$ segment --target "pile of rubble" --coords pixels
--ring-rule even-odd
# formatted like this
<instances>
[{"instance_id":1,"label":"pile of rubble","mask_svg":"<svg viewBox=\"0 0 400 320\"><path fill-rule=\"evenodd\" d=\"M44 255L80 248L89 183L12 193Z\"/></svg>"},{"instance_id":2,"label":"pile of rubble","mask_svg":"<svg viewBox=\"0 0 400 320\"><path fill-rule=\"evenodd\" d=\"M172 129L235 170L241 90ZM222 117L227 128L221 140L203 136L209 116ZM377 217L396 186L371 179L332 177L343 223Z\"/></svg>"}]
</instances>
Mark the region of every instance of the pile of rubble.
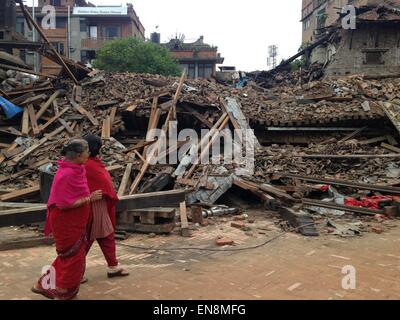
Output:
<instances>
[{"instance_id":1,"label":"pile of rubble","mask_svg":"<svg viewBox=\"0 0 400 320\"><path fill-rule=\"evenodd\" d=\"M187 205L201 204L210 207L232 188L238 188L255 195L268 206L275 209L299 204L309 195L301 183L293 184L288 175L301 175L370 184L372 191L376 185L391 187L389 194L400 194L397 187L400 175L400 152L395 120L397 116L389 117L385 105L397 105L400 98L397 90L400 80L396 78L379 81L356 76L333 80L312 81L304 84L298 82L282 81L278 86L266 89L253 82L243 89L237 89L207 80L193 80L127 73L104 73L94 70L78 85L65 78L28 77L35 82L6 69L2 74L10 77L3 81L1 96L22 109L21 114L11 119L0 117L0 182L0 201L5 202L26 200L39 202L44 201L41 179L43 172L54 173L61 148L69 139L91 132L100 135L105 143L102 157L112 175L120 197L141 193L186 189L188 193ZM312 140L306 145L273 144L261 147L255 137L255 169L253 175L241 176L236 174L238 168L245 167L247 161L225 165L199 165L186 162L192 158L187 154L178 164L152 164L153 160L167 157L188 142L168 147L163 155L158 153L159 142L150 130L158 128L167 133L171 122L176 120L179 130L189 128L198 131L205 128L213 129L208 137L200 143L208 151L223 129L248 129L250 125L256 127L256 133L265 132L270 126L280 127L283 131L293 127L300 131L310 127L351 127L350 135L332 129L328 136L316 143ZM201 156L205 150L196 145L194 151L194 156ZM383 121L389 125L382 128Z\"/></svg>"}]
</instances>

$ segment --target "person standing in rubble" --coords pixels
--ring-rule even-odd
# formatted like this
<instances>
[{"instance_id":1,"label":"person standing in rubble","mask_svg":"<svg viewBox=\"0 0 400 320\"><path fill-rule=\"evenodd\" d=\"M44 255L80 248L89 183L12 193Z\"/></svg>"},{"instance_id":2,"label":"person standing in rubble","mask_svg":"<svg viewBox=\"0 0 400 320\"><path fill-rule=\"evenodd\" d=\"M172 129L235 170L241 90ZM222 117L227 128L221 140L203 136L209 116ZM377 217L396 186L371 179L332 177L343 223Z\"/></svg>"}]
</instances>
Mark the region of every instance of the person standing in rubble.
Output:
<instances>
[{"instance_id":1,"label":"person standing in rubble","mask_svg":"<svg viewBox=\"0 0 400 320\"><path fill-rule=\"evenodd\" d=\"M90 156L85 166L88 184L90 191L101 190L103 195L102 199L91 204L90 217L88 227L88 237L89 241L87 249L87 254L95 240L98 243L108 264L107 276L110 278L127 276L130 274L120 266L116 257L115 228L116 230L116 204L119 200L113 185L112 179L110 175L102 161L99 157L100 151L102 147L102 141L100 137L96 135L89 134L83 138L88 142ZM82 283L86 282L87 278L84 278Z\"/></svg>"},{"instance_id":2,"label":"person standing in rubble","mask_svg":"<svg viewBox=\"0 0 400 320\"><path fill-rule=\"evenodd\" d=\"M79 292L80 284L84 274L86 261L87 235L87 227L90 210L90 203L95 202L102 199L102 193L99 189L91 193L88 186L84 165L89 157L89 147L87 141L80 139L74 139L64 146L61 153L64 158L58 161L58 170L54 178L48 202L48 210L45 231L46 236L53 235L56 245L57 257L48 272L41 277L31 290L36 293L51 299L69 300L74 298Z\"/></svg>"}]
</instances>

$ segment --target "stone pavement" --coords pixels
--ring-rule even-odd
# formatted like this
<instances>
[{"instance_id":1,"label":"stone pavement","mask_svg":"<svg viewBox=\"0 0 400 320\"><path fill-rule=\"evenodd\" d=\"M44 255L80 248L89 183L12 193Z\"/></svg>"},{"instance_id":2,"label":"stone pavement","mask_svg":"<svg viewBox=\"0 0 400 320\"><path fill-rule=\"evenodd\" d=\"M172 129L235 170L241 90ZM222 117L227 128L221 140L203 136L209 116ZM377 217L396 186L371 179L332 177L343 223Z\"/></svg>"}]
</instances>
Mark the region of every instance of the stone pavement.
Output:
<instances>
[{"instance_id":1,"label":"stone pavement","mask_svg":"<svg viewBox=\"0 0 400 320\"><path fill-rule=\"evenodd\" d=\"M110 280L106 276L106 265L100 250L96 244L87 258L87 273L89 283L82 285L78 299L258 299L400 299L400 293L400 222L392 221L394 228L390 228L383 234L367 233L360 237L342 239L329 235L323 235L317 238L307 238L293 233L289 233L280 238L257 249L234 252L217 252L193 250L160 251L142 250L122 246L118 246L118 254L120 261L131 273L130 277ZM223 249L214 244L218 236L230 237L237 244L233 248L247 247L259 244L281 232L271 220L259 219L252 227L252 234L231 227L229 218L194 232L192 238L183 238L176 234L169 236L152 238L146 235L135 235L122 243L137 246L170 248L193 247ZM43 265L50 263L55 256L54 247L40 247L36 248L0 252L0 299L45 299L30 292L30 288L39 275ZM354 266L356 270L356 290L346 290L342 288L342 268L348 265Z\"/></svg>"}]
</instances>

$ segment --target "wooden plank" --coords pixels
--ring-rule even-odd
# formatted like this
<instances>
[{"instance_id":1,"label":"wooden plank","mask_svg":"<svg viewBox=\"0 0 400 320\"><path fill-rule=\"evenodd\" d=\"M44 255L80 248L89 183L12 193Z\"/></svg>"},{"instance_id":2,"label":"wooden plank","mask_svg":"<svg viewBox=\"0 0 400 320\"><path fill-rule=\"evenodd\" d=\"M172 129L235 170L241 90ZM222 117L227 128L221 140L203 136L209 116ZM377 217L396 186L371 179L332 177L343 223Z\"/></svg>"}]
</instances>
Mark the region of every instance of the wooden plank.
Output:
<instances>
[{"instance_id":1,"label":"wooden plank","mask_svg":"<svg viewBox=\"0 0 400 320\"><path fill-rule=\"evenodd\" d=\"M28 108L24 108L24 110L22 120L22 124L21 133L25 136L27 136L29 133L29 113Z\"/></svg>"},{"instance_id":2,"label":"wooden plank","mask_svg":"<svg viewBox=\"0 0 400 320\"><path fill-rule=\"evenodd\" d=\"M155 212L148 212L140 214L140 223L142 224L155 225Z\"/></svg>"},{"instance_id":3,"label":"wooden plank","mask_svg":"<svg viewBox=\"0 0 400 320\"><path fill-rule=\"evenodd\" d=\"M111 127L110 116L107 116L105 120L105 139L110 139L111 137Z\"/></svg>"},{"instance_id":4,"label":"wooden plank","mask_svg":"<svg viewBox=\"0 0 400 320\"><path fill-rule=\"evenodd\" d=\"M0 211L0 227L19 226L26 224L43 222L47 220L46 219L47 205L37 205L39 206L28 208L19 208L10 210L6 210Z\"/></svg>"},{"instance_id":5,"label":"wooden plank","mask_svg":"<svg viewBox=\"0 0 400 320\"><path fill-rule=\"evenodd\" d=\"M5 151L8 152L9 152L15 149L19 146L17 143L13 142L10 147ZM0 166L3 163L6 158L4 155L0 154Z\"/></svg>"},{"instance_id":6,"label":"wooden plank","mask_svg":"<svg viewBox=\"0 0 400 320\"><path fill-rule=\"evenodd\" d=\"M11 145L12 144L0 143L0 149L8 149Z\"/></svg>"},{"instance_id":7,"label":"wooden plank","mask_svg":"<svg viewBox=\"0 0 400 320\"><path fill-rule=\"evenodd\" d=\"M202 151L199 158L199 162L195 164L194 163L188 172L184 177L188 179L192 176L197 167L198 167L198 163L203 163L202 162L205 155L209 154L209 150L213 144L220 134L221 131L224 130L230 120L228 116L227 115L224 121L223 121L221 125L213 135L210 141L205 147Z\"/></svg>"},{"instance_id":8,"label":"wooden plank","mask_svg":"<svg viewBox=\"0 0 400 320\"><path fill-rule=\"evenodd\" d=\"M33 135L35 136L39 134L40 132L37 122L37 120L34 109L32 104L28 105L28 112L31 124L32 129L33 131Z\"/></svg>"},{"instance_id":9,"label":"wooden plank","mask_svg":"<svg viewBox=\"0 0 400 320\"><path fill-rule=\"evenodd\" d=\"M382 143L381 146L382 147L389 150L394 152L400 154L400 148L396 147L386 143Z\"/></svg>"},{"instance_id":10,"label":"wooden plank","mask_svg":"<svg viewBox=\"0 0 400 320\"><path fill-rule=\"evenodd\" d=\"M40 109L36 115L36 118L38 119L42 118L41 117L47 110L54 100L60 96L62 91L58 90L54 92L46 102L42 105Z\"/></svg>"},{"instance_id":11,"label":"wooden plank","mask_svg":"<svg viewBox=\"0 0 400 320\"><path fill-rule=\"evenodd\" d=\"M361 145L365 145L372 144L380 142L385 141L387 140L387 136L381 136L373 138L367 140L361 141L358 143Z\"/></svg>"},{"instance_id":12,"label":"wooden plank","mask_svg":"<svg viewBox=\"0 0 400 320\"><path fill-rule=\"evenodd\" d=\"M208 190L214 190L215 188L214 184L212 183L206 182L208 183L202 183L197 180L178 178L177 178L176 182L179 184L192 187L196 187L197 186L202 187Z\"/></svg>"},{"instance_id":13,"label":"wooden plank","mask_svg":"<svg viewBox=\"0 0 400 320\"><path fill-rule=\"evenodd\" d=\"M126 110L127 112L131 112L135 111L138 106L137 104L133 104L133 105L128 106Z\"/></svg>"},{"instance_id":14,"label":"wooden plank","mask_svg":"<svg viewBox=\"0 0 400 320\"><path fill-rule=\"evenodd\" d=\"M133 164L132 163L128 163L127 165L122 179L120 185L118 192L118 196L120 197L125 195L126 189L129 182Z\"/></svg>"},{"instance_id":15,"label":"wooden plank","mask_svg":"<svg viewBox=\"0 0 400 320\"><path fill-rule=\"evenodd\" d=\"M8 241L0 242L0 251L17 250L32 248L34 248L42 246L50 246L54 244L55 243L53 238L41 237L36 237L34 238L22 239L14 241Z\"/></svg>"},{"instance_id":16,"label":"wooden plank","mask_svg":"<svg viewBox=\"0 0 400 320\"><path fill-rule=\"evenodd\" d=\"M117 100L109 100L111 101L106 101L97 103L96 107L100 108L105 107L112 106L117 104L120 102Z\"/></svg>"},{"instance_id":17,"label":"wooden plank","mask_svg":"<svg viewBox=\"0 0 400 320\"><path fill-rule=\"evenodd\" d=\"M34 151L39 147L45 143L50 139L56 135L57 135L63 131L64 130L66 129L63 126L59 128L47 135L38 142L33 145L26 150L21 154L18 155L12 159L10 160L15 164L27 157L28 155Z\"/></svg>"},{"instance_id":18,"label":"wooden plank","mask_svg":"<svg viewBox=\"0 0 400 320\"><path fill-rule=\"evenodd\" d=\"M154 115L151 119L151 123L149 123L149 125L146 137L146 141L154 141L155 139L156 132L155 129L157 128L158 124L161 115L161 111L162 110L158 109L154 111ZM143 152L143 157L146 158L147 158L147 154L148 146L145 146Z\"/></svg>"},{"instance_id":19,"label":"wooden plank","mask_svg":"<svg viewBox=\"0 0 400 320\"><path fill-rule=\"evenodd\" d=\"M200 151L205 147L209 140L215 132L217 132L222 123L227 119L229 120L227 113L225 112L218 120L207 134L201 139L200 143L198 143L196 153L196 157ZM192 161L191 156L190 154L187 154L182 160L180 164L174 173L174 176L181 177L185 176L186 171ZM185 177L189 179L189 176Z\"/></svg>"},{"instance_id":20,"label":"wooden plank","mask_svg":"<svg viewBox=\"0 0 400 320\"><path fill-rule=\"evenodd\" d=\"M6 98L9 99L9 98L8 94L4 92L4 91L0 89L0 94L1 96Z\"/></svg>"},{"instance_id":21,"label":"wooden plank","mask_svg":"<svg viewBox=\"0 0 400 320\"><path fill-rule=\"evenodd\" d=\"M15 149L11 151L9 151L3 152L4 156L8 159L22 152L27 148L23 146L20 146Z\"/></svg>"},{"instance_id":22,"label":"wooden plank","mask_svg":"<svg viewBox=\"0 0 400 320\"><path fill-rule=\"evenodd\" d=\"M38 162L31 166L27 169L22 170L8 176L2 177L0 177L0 183L2 183L9 180L15 179L21 176L23 176L30 173L35 169L43 165L52 162L48 159L44 159L44 160Z\"/></svg>"},{"instance_id":23,"label":"wooden plank","mask_svg":"<svg viewBox=\"0 0 400 320\"><path fill-rule=\"evenodd\" d=\"M27 69L17 67L3 64L0 64L0 68L8 70L12 70L29 74L45 77L53 79L56 79L57 77L57 76L46 74Z\"/></svg>"},{"instance_id":24,"label":"wooden plank","mask_svg":"<svg viewBox=\"0 0 400 320\"><path fill-rule=\"evenodd\" d=\"M74 99L77 103L81 103L82 101L82 87L78 85L74 85L73 92L74 90L74 96L73 94Z\"/></svg>"},{"instance_id":25,"label":"wooden plank","mask_svg":"<svg viewBox=\"0 0 400 320\"><path fill-rule=\"evenodd\" d=\"M183 87L184 82L186 78L186 69L184 69L181 76L179 83L174 96L172 104L172 120L176 120L177 119L176 114L176 105L180 94Z\"/></svg>"},{"instance_id":26,"label":"wooden plank","mask_svg":"<svg viewBox=\"0 0 400 320\"><path fill-rule=\"evenodd\" d=\"M175 190L171 191L166 191L158 192L143 194L138 194L125 196L121 196L116 208L120 212L138 209L142 209L156 207L173 207L185 200L186 194L186 190Z\"/></svg>"},{"instance_id":27,"label":"wooden plank","mask_svg":"<svg viewBox=\"0 0 400 320\"><path fill-rule=\"evenodd\" d=\"M54 111L54 114L56 114L60 112L59 107L57 100L56 98L52 103Z\"/></svg>"},{"instance_id":28,"label":"wooden plank","mask_svg":"<svg viewBox=\"0 0 400 320\"><path fill-rule=\"evenodd\" d=\"M187 212L186 203L185 201L180 203L180 212L181 224L181 228L182 236L186 237L190 237L189 225L188 223Z\"/></svg>"},{"instance_id":29,"label":"wooden plank","mask_svg":"<svg viewBox=\"0 0 400 320\"><path fill-rule=\"evenodd\" d=\"M127 151L129 153L133 152L134 151L145 147L151 145L157 141L158 140L146 141L142 140L132 147L128 148Z\"/></svg>"},{"instance_id":30,"label":"wooden plank","mask_svg":"<svg viewBox=\"0 0 400 320\"><path fill-rule=\"evenodd\" d=\"M65 127L65 128L70 135L74 135L74 131L73 131L72 127L69 126L67 122L63 119L58 119L58 122Z\"/></svg>"},{"instance_id":31,"label":"wooden plank","mask_svg":"<svg viewBox=\"0 0 400 320\"><path fill-rule=\"evenodd\" d=\"M9 96L19 96L23 94L28 93L40 92L49 91L54 89L53 86L49 86L47 87L43 87L28 89L15 91L9 92L8 93Z\"/></svg>"},{"instance_id":32,"label":"wooden plank","mask_svg":"<svg viewBox=\"0 0 400 320\"><path fill-rule=\"evenodd\" d=\"M24 106L24 105L39 101L42 101L47 98L47 95L43 94L39 95L38 95L31 97L27 98L27 99L20 103L19 102L19 106Z\"/></svg>"},{"instance_id":33,"label":"wooden plank","mask_svg":"<svg viewBox=\"0 0 400 320\"><path fill-rule=\"evenodd\" d=\"M366 127L362 127L364 128L361 128L349 134L339 141L337 142L339 143L343 143L353 138L359 134L366 129L368 128Z\"/></svg>"},{"instance_id":34,"label":"wooden plank","mask_svg":"<svg viewBox=\"0 0 400 320\"><path fill-rule=\"evenodd\" d=\"M75 101L71 100L70 101L71 105L81 114L87 117L91 123L95 126L99 126L99 123L89 111L85 110L82 106L78 105Z\"/></svg>"},{"instance_id":35,"label":"wooden plank","mask_svg":"<svg viewBox=\"0 0 400 320\"><path fill-rule=\"evenodd\" d=\"M115 171L120 170L124 168L122 165L111 165L113 166L106 167L106 170L110 173L114 172Z\"/></svg>"},{"instance_id":36,"label":"wooden plank","mask_svg":"<svg viewBox=\"0 0 400 320\"><path fill-rule=\"evenodd\" d=\"M115 121L116 114L117 110L117 107L113 107L110 112L110 127L112 127Z\"/></svg>"},{"instance_id":37,"label":"wooden plank","mask_svg":"<svg viewBox=\"0 0 400 320\"><path fill-rule=\"evenodd\" d=\"M351 154L345 155L324 155L318 154L312 155L309 154L305 155L294 155L291 157L298 158L304 158L325 159L368 159L389 158L400 158L400 154L380 154L372 155L368 154L362 155L349 155Z\"/></svg>"},{"instance_id":38,"label":"wooden plank","mask_svg":"<svg viewBox=\"0 0 400 320\"><path fill-rule=\"evenodd\" d=\"M34 186L27 188L19 190L0 196L0 201L7 201L14 200L27 196L33 195L40 192L40 185L34 185Z\"/></svg>"},{"instance_id":39,"label":"wooden plank","mask_svg":"<svg viewBox=\"0 0 400 320\"><path fill-rule=\"evenodd\" d=\"M156 142L156 146L152 149L150 154L149 154L148 158L141 168L139 173L136 177L130 189L130 194L132 194L136 192L143 177L151 163L157 156L158 151L161 141L161 139ZM171 108L167 116L165 123L161 129L164 133L166 136L168 129L169 124L173 111L173 109Z\"/></svg>"},{"instance_id":40,"label":"wooden plank","mask_svg":"<svg viewBox=\"0 0 400 320\"><path fill-rule=\"evenodd\" d=\"M173 219L175 218L176 214L176 209L174 208L154 207L153 208L139 209L129 211L128 215L129 214L130 214L136 217L137 216L139 217L146 214L153 213L156 218Z\"/></svg>"},{"instance_id":41,"label":"wooden plank","mask_svg":"<svg viewBox=\"0 0 400 320\"><path fill-rule=\"evenodd\" d=\"M149 225L137 223L130 225L128 225L118 226L118 230L121 230L129 232L140 233L145 233L164 234L168 234L172 232L175 227L175 222L171 222L171 223L158 224L154 225Z\"/></svg>"},{"instance_id":42,"label":"wooden plank","mask_svg":"<svg viewBox=\"0 0 400 320\"><path fill-rule=\"evenodd\" d=\"M133 151L136 156L138 156L139 159L144 163L146 163L146 159L142 157L142 155L136 150Z\"/></svg>"},{"instance_id":43,"label":"wooden plank","mask_svg":"<svg viewBox=\"0 0 400 320\"><path fill-rule=\"evenodd\" d=\"M0 202L0 208L2 208L2 210L6 210L3 208L7 208L7 210L23 208L25 209L30 208L39 208L37 207L43 208L47 205L46 204L40 203L28 203L6 202Z\"/></svg>"},{"instance_id":44,"label":"wooden plank","mask_svg":"<svg viewBox=\"0 0 400 320\"><path fill-rule=\"evenodd\" d=\"M39 129L40 131L40 132L45 130L47 127L51 125L67 112L69 109L69 107L65 107L61 112L57 114L49 120L43 125L41 125Z\"/></svg>"}]
</instances>

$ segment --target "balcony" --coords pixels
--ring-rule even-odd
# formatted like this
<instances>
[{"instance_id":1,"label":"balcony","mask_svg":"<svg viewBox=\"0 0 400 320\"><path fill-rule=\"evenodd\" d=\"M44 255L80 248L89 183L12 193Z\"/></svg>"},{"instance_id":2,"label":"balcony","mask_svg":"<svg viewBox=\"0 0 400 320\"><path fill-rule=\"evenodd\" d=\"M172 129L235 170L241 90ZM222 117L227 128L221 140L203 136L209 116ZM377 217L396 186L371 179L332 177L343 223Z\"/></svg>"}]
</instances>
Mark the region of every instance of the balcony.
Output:
<instances>
[{"instance_id":1,"label":"balcony","mask_svg":"<svg viewBox=\"0 0 400 320\"><path fill-rule=\"evenodd\" d=\"M113 40L117 39L119 38L87 38L81 40L81 45L82 49L97 50L99 49L106 43Z\"/></svg>"}]
</instances>

